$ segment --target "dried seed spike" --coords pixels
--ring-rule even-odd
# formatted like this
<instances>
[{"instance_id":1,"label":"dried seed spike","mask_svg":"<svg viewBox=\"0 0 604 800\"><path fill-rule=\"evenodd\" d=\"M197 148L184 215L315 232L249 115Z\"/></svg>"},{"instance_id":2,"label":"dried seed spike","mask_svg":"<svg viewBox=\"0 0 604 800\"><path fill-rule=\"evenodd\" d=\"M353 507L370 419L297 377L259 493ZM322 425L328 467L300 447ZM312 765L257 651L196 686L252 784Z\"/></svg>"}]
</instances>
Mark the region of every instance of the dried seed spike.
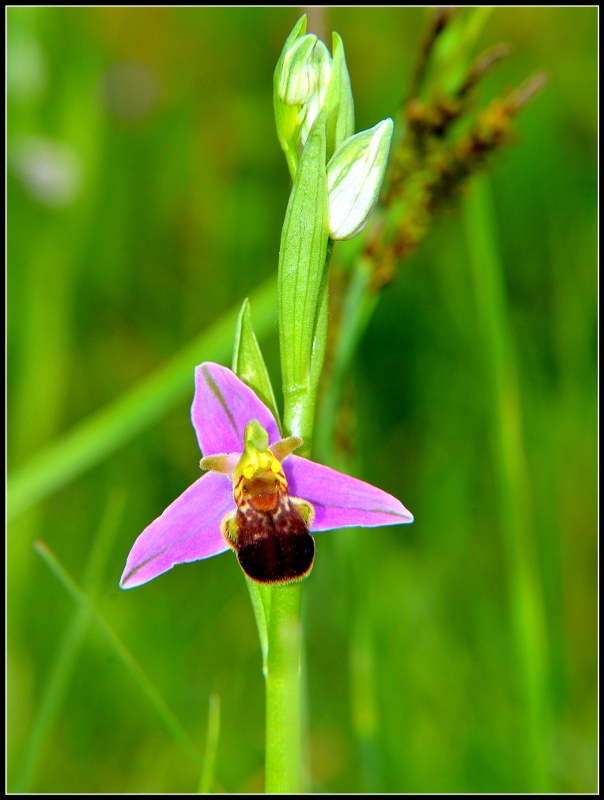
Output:
<instances>
[{"instance_id":1,"label":"dried seed spike","mask_svg":"<svg viewBox=\"0 0 604 800\"><path fill-rule=\"evenodd\" d=\"M426 75L429 61L436 41L447 25L453 18L458 11L457 7L435 7L432 12L425 32L423 41L420 47L416 63L414 68L407 98L409 100L416 96Z\"/></svg>"},{"instance_id":2,"label":"dried seed spike","mask_svg":"<svg viewBox=\"0 0 604 800\"><path fill-rule=\"evenodd\" d=\"M511 114L515 114L532 101L545 85L549 78L548 73L542 70L530 76L520 87L511 92L506 99L506 104Z\"/></svg>"},{"instance_id":3,"label":"dried seed spike","mask_svg":"<svg viewBox=\"0 0 604 800\"><path fill-rule=\"evenodd\" d=\"M496 63L509 55L510 51L510 47L506 44L502 43L488 49L477 57L469 69L466 79L459 90L457 95L461 98L465 96L478 82Z\"/></svg>"}]
</instances>

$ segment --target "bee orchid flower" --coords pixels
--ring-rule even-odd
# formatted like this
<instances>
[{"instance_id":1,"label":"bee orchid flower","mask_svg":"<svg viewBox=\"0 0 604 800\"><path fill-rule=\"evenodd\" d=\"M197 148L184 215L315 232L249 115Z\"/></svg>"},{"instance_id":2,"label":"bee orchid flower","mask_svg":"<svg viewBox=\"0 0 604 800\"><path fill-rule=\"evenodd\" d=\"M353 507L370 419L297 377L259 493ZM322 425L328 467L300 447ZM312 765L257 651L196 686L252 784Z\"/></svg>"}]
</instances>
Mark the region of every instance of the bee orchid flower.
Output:
<instances>
[{"instance_id":1,"label":"bee orchid flower","mask_svg":"<svg viewBox=\"0 0 604 800\"><path fill-rule=\"evenodd\" d=\"M130 551L120 584L125 589L142 585L177 565L204 559L233 548L244 572L258 583L290 583L304 578L312 567L315 549L312 533L353 526L372 527L413 522L413 517L399 500L374 486L292 453L303 441L297 437L282 438L273 415L256 394L229 369L209 362L196 367L192 420L203 456L200 464L207 472L198 479L140 534Z\"/></svg>"}]
</instances>

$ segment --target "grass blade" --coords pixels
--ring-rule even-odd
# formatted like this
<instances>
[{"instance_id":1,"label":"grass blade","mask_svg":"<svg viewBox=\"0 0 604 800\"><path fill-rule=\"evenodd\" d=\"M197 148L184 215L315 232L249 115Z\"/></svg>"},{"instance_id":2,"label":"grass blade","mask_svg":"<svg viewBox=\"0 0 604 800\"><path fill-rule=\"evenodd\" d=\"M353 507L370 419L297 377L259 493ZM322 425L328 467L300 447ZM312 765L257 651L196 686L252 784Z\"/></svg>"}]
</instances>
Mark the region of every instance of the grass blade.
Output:
<instances>
[{"instance_id":1,"label":"grass blade","mask_svg":"<svg viewBox=\"0 0 604 800\"><path fill-rule=\"evenodd\" d=\"M215 763L220 731L220 698L218 694L214 693L210 696L209 704L208 726L203 768L199 785L198 793L211 793L214 777Z\"/></svg>"},{"instance_id":2,"label":"grass blade","mask_svg":"<svg viewBox=\"0 0 604 800\"><path fill-rule=\"evenodd\" d=\"M81 645L88 627L89 618L85 609L81 605L75 612L61 642L41 699L40 706L26 743L21 768L14 791L19 792L29 792L46 745L66 694ZM123 512L126 498L124 492L116 490L110 496L93 545L83 583L83 590L89 597L94 597L103 574L107 560L112 551L113 546Z\"/></svg>"},{"instance_id":3,"label":"grass blade","mask_svg":"<svg viewBox=\"0 0 604 800\"><path fill-rule=\"evenodd\" d=\"M229 361L232 344L232 334L240 307L238 303L157 371L101 410L94 413L73 428L61 438L33 457L9 477L7 488L8 502L6 521L10 521L47 496L65 485L157 420L193 390L193 368L205 360ZM251 295L250 300L255 310L257 338L263 339L273 332L276 309L276 285L273 277Z\"/></svg>"},{"instance_id":4,"label":"grass blade","mask_svg":"<svg viewBox=\"0 0 604 800\"><path fill-rule=\"evenodd\" d=\"M548 766L548 713L547 649L544 606L537 565L530 509L530 482L525 458L517 364L505 293L503 272L496 243L494 215L488 178L484 177L475 181L473 191L465 204L464 217L479 323L481 327L490 384L490 419L494 456L502 512L500 522L507 552L512 623L517 652L519 680L524 698L524 718L526 737L526 769L530 785L525 791L547 792L549 783Z\"/></svg>"},{"instance_id":5,"label":"grass blade","mask_svg":"<svg viewBox=\"0 0 604 800\"><path fill-rule=\"evenodd\" d=\"M93 606L89 599L70 577L56 557L42 541L36 541L34 548L64 587L85 612L90 616L104 635L115 653L134 678L147 698L154 707L170 733L196 767L201 770L203 766L203 760L194 743L172 712L138 663L111 627Z\"/></svg>"}]
</instances>

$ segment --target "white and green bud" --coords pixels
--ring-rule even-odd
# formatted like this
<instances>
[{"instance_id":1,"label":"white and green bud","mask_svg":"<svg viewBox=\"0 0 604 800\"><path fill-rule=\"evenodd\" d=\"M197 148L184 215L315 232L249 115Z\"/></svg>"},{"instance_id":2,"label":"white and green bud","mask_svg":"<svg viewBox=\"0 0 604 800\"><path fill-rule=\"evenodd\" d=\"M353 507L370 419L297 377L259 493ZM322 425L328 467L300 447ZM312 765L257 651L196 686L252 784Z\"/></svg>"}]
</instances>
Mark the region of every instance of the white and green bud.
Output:
<instances>
[{"instance_id":1,"label":"white and green bud","mask_svg":"<svg viewBox=\"0 0 604 800\"><path fill-rule=\"evenodd\" d=\"M342 39L337 33L333 32L333 57L324 43L313 34L306 34L306 15L303 15L293 28L285 43L275 70L273 96L277 134L293 179L296 173L301 153L305 146L311 130L320 112L326 110L326 128L327 138L326 155L328 161L339 145L354 133L354 104Z\"/></svg>"},{"instance_id":2,"label":"white and green bud","mask_svg":"<svg viewBox=\"0 0 604 800\"><path fill-rule=\"evenodd\" d=\"M308 134L317 115L325 101L331 73L331 57L325 45L313 34L299 36L284 55L279 77L278 90L279 99L286 105L299 107L296 119L297 135L302 145L306 142Z\"/></svg>"},{"instance_id":3,"label":"white and green bud","mask_svg":"<svg viewBox=\"0 0 604 800\"><path fill-rule=\"evenodd\" d=\"M334 240L350 239L362 231L369 219L378 199L387 164L393 128L392 119L385 119L371 129L354 134L340 145L327 165L327 180L329 203L329 237Z\"/></svg>"},{"instance_id":4,"label":"white and green bud","mask_svg":"<svg viewBox=\"0 0 604 800\"><path fill-rule=\"evenodd\" d=\"M298 118L300 125L299 142L304 146L311 128L319 112L324 105L330 81L332 60L328 50L324 43L317 39L312 52L312 60L315 82L314 89L305 101Z\"/></svg>"},{"instance_id":5,"label":"white and green bud","mask_svg":"<svg viewBox=\"0 0 604 800\"><path fill-rule=\"evenodd\" d=\"M277 135L282 149L286 157L292 180L296 174L299 158L297 151L297 143L299 128L297 120L300 106L296 105L289 105L282 100L282 94L288 97L295 96L293 84L291 95L288 89L289 79L291 75L291 63L289 69L284 71L284 59L298 39L304 37L306 30L306 15L302 15L295 25L287 38L275 68L273 84L273 100Z\"/></svg>"},{"instance_id":6,"label":"white and green bud","mask_svg":"<svg viewBox=\"0 0 604 800\"><path fill-rule=\"evenodd\" d=\"M313 53L317 40L316 35L308 34L299 37L284 55L279 79L278 92L280 100L288 105L303 105L311 96L315 90L317 81Z\"/></svg>"}]
</instances>

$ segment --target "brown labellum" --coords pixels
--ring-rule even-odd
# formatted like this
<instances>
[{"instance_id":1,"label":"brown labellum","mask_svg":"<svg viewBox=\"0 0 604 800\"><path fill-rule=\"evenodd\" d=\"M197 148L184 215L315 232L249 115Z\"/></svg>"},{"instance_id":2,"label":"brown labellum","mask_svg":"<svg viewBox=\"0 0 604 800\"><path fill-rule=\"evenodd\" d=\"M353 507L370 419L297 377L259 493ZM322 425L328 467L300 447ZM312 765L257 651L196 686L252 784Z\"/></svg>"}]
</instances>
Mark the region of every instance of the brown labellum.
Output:
<instances>
[{"instance_id":1,"label":"brown labellum","mask_svg":"<svg viewBox=\"0 0 604 800\"><path fill-rule=\"evenodd\" d=\"M313 510L310 504L289 497L286 486L267 475L248 481L241 479L244 485L236 487L235 493L238 507L234 514L224 520L222 527L223 536L236 553L241 567L248 577L257 582L271 584L283 584L302 580L310 571L314 562L315 544L308 527L312 520Z\"/></svg>"}]
</instances>

